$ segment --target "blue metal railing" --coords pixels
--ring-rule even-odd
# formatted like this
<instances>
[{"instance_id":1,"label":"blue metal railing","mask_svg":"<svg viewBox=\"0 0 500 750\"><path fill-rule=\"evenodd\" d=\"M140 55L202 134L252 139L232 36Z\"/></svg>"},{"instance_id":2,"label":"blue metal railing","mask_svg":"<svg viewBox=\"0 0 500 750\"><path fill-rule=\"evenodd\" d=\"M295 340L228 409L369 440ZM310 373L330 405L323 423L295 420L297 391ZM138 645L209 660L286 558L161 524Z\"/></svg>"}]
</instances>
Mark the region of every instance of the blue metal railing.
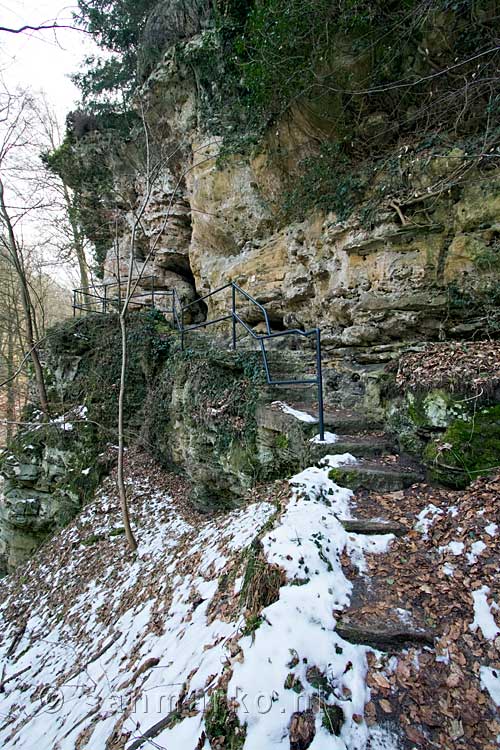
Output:
<instances>
[{"instance_id":1,"label":"blue metal railing","mask_svg":"<svg viewBox=\"0 0 500 750\"><path fill-rule=\"evenodd\" d=\"M321 332L319 327L304 331L300 329L288 329L276 332L272 332L268 314L264 306L234 282L230 282L185 305L182 305L176 289L164 290L155 294L172 298L171 308L162 311L167 314L171 314L174 327L179 331L181 339L181 348L184 349L186 333L231 320L232 349L237 350L237 327L238 323L259 344L267 383L272 386L301 385L315 385L317 389L318 409L318 417L320 440L324 441L324 414ZM314 340L315 348L315 378L285 379L273 379L270 370L266 342L287 336L298 336ZM95 294L82 289L73 289L73 315L79 310L104 313L121 301L121 282L112 282L93 287L93 290L104 289L102 294ZM231 289L231 312L213 319L193 324L185 325L186 314L201 302ZM264 316L265 333L259 335L247 324L238 311L238 298L239 294ZM151 281L151 291L135 293L131 296L137 306L155 306L154 277L143 277L140 282ZM109 288L118 286L118 296L109 297ZM99 305L101 309L93 309L91 305ZM89 303L83 302L88 297L92 298Z\"/></svg>"},{"instance_id":2,"label":"blue metal railing","mask_svg":"<svg viewBox=\"0 0 500 750\"><path fill-rule=\"evenodd\" d=\"M180 323L181 345L184 349L184 339L187 332L217 324L231 319L232 339L232 348L236 351L237 345L236 327L239 323L251 337L259 343L267 382L270 385L280 386L291 385L316 385L318 402L318 416L320 440L324 440L324 413L322 363L321 332L319 327L306 331L298 329L287 329L283 331L272 332L268 314L264 306L234 282L230 282L222 286L190 303L181 307L180 312ZM290 335L300 336L306 338L313 338L315 343L315 356L316 372L314 378L294 379L272 379L265 342ZM231 288L231 312L212 320L186 326L184 324L185 313L197 304L225 291ZM242 296L263 314L266 331L264 334L257 334L245 321L238 312L237 299L238 295Z\"/></svg>"},{"instance_id":3,"label":"blue metal railing","mask_svg":"<svg viewBox=\"0 0 500 750\"><path fill-rule=\"evenodd\" d=\"M112 309L117 309L121 306L122 294L122 288L126 285L126 281L118 281L114 282L108 282L98 285L92 284L88 289L84 288L73 289L73 316L75 316L77 310L105 314ZM150 282L151 290L131 294L130 299L140 306L154 306L157 293L155 289L155 277L151 275L142 277L140 282ZM162 292L162 296L165 295L172 296L172 289L167 292ZM112 290L117 287L117 294L113 295Z\"/></svg>"}]
</instances>

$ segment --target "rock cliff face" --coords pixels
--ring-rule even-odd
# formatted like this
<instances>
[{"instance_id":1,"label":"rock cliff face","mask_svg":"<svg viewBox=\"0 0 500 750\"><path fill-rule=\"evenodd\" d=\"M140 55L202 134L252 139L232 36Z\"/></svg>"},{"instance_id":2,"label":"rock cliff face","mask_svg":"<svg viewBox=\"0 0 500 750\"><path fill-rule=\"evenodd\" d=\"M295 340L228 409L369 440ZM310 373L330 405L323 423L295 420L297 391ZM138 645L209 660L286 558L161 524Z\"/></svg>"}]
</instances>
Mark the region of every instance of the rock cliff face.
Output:
<instances>
[{"instance_id":1,"label":"rock cliff face","mask_svg":"<svg viewBox=\"0 0 500 750\"><path fill-rule=\"evenodd\" d=\"M386 397L387 364L414 343L455 339L480 339L500 330L500 171L495 154L470 154L454 135L437 150L414 140L386 151L383 161L363 159L363 190L350 190L348 182L331 186L335 201L316 200L314 209L287 211L287 199L309 156L322 159L321 148L351 137L340 95L332 93L316 102L297 100L260 132L253 149L240 145L238 121L233 121L231 146L211 123L205 106L207 73L200 68L200 58L219 43L211 18L211 4L202 0L164 0L153 11L144 31L151 45L165 51L159 63L139 58L143 87L136 95L136 113L141 124L133 136L106 154L106 140L99 131L89 134L87 144L113 177L113 206L100 196L107 223L104 281L127 278L132 255L133 276L141 276L139 291L155 294L155 306L168 312L174 288L184 306L234 280L267 308L273 329L322 327L326 407L356 409L383 424L387 416L403 447L421 454L432 429L453 429L453 421L415 425L415 404L404 399L396 406ZM132 326L134 362L130 363L129 439L141 442L166 464L183 471L193 483L192 501L203 510L230 504L259 477L269 478L306 465L311 449L307 433L268 406L276 396L263 387L261 368L244 348L240 358L188 345L192 355L169 358L171 332L154 328L166 322L154 315L145 328ZM30 457L21 443L13 453L12 466L5 462L0 548L13 566L62 520L59 478L83 469L80 444L64 450L47 437ZM81 404L89 405L92 419L113 435L119 346L102 321L93 320L73 337L68 328L54 356L54 380L60 415ZM335 50L339 79L361 86L370 65L367 55L352 55L352 40L336 35ZM191 309L188 321L220 317L228 311L228 290ZM389 129L389 114L359 109L355 137ZM312 353L277 350L277 364L284 377L300 373ZM238 297L238 311L247 324L261 331L262 314ZM495 447L497 411L484 417ZM409 61L412 75L425 75L416 58ZM68 502L78 505L84 500L79 486ZM359 185L361 165L353 165L352 185ZM84 164L86 143L83 136L76 147ZM446 37L446 17L437 24L441 41ZM222 85L212 68L209 83L215 90ZM439 52L431 38L424 40L437 60ZM308 185L318 198L315 180ZM335 203L335 211L318 208ZM291 350L300 345L289 337ZM220 325L216 334L229 335Z\"/></svg>"},{"instance_id":2,"label":"rock cliff face","mask_svg":"<svg viewBox=\"0 0 500 750\"><path fill-rule=\"evenodd\" d=\"M193 31L183 42L183 56L170 49L145 83L140 98L152 130L159 142L167 143L175 156L162 161L160 175L145 214L136 250L137 266L152 252L145 274L154 276L158 289L176 287L186 302L234 280L268 306L276 328L321 325L328 345L353 348L473 335L484 327L484 300L498 288L498 265L489 261L498 250L500 203L500 173L496 167L481 167L458 147L438 156L428 149L417 152L408 147L396 154L399 191L391 189L391 175L382 168L372 181L372 188L343 221L336 213L314 212L302 221L288 221L281 211L284 189L297 175L297 164L319 137L322 125L313 109L297 106L268 133L250 156L234 152L219 159L223 141L207 133L201 118L195 67L185 62L192 50L206 43L211 31ZM124 275L129 255L129 226L124 226L118 263L114 249L107 254L106 276ZM228 301L223 295L210 301L209 316L222 312ZM377 206L367 220L367 206L377 190ZM135 189L138 203L145 195L139 179ZM251 325L260 321L247 312ZM387 187L388 198L380 199Z\"/></svg>"},{"instance_id":3,"label":"rock cliff face","mask_svg":"<svg viewBox=\"0 0 500 750\"><path fill-rule=\"evenodd\" d=\"M305 465L314 448L308 439L317 432L317 423L303 424L271 404L278 394L265 387L259 354L213 351L202 338L182 354L178 337L157 315L132 313L129 323L130 354L125 413L126 436L129 444L140 444L167 467L186 476L191 486L190 503L203 513L233 507L256 481L277 478ZM41 414L35 411L0 458L0 576L26 560L42 543L77 514L116 459L116 406L119 365L119 330L115 316L90 315L78 320L70 320L52 332L46 353L53 413L62 412L48 423L41 421ZM300 362L288 361L291 368L300 366Z\"/></svg>"},{"instance_id":4,"label":"rock cliff face","mask_svg":"<svg viewBox=\"0 0 500 750\"><path fill-rule=\"evenodd\" d=\"M40 423L36 414L32 423L24 426L10 445L0 456L0 468L3 476L0 480L0 575L22 563L58 528L74 517L86 499L90 498L108 466L108 462L103 454L99 456L100 442L97 437L95 426L86 420L86 408L72 409L49 424Z\"/></svg>"}]
</instances>

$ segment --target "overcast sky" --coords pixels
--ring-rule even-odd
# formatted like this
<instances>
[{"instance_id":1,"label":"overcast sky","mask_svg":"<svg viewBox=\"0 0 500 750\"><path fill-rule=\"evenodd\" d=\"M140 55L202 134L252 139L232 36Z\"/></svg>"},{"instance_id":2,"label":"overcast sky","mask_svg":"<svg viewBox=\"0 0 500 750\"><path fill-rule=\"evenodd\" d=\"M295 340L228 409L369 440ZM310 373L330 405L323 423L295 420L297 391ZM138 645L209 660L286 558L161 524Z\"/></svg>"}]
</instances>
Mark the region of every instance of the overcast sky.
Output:
<instances>
[{"instance_id":1,"label":"overcast sky","mask_svg":"<svg viewBox=\"0 0 500 750\"><path fill-rule=\"evenodd\" d=\"M80 94L68 76L78 70L85 56L99 51L84 32L67 29L57 31L23 32L18 35L0 31L0 74L7 88L12 93L16 87L28 88L35 92L43 91L52 111L56 113L63 133L66 114L76 107ZM0 0L0 26L18 29L26 24L36 26L56 21L60 24L72 24L72 10L77 10L77 6L64 4L63 0ZM70 288L76 285L77 275L70 265L51 264L51 258L55 256L48 245L41 253L48 269L59 282ZM35 247L40 233L39 219L36 213L28 213L17 230Z\"/></svg>"},{"instance_id":2,"label":"overcast sky","mask_svg":"<svg viewBox=\"0 0 500 750\"><path fill-rule=\"evenodd\" d=\"M62 29L57 31L26 32L16 35L0 31L0 68L4 80L9 88L17 85L45 91L50 104L57 112L61 123L77 101L79 92L69 79L70 74L78 70L84 56L97 51L87 35L82 32ZM26 24L34 26L56 20L61 24L71 23L72 11L77 9L74 4L65 4L60 0L0 0L0 26L17 28Z\"/></svg>"}]
</instances>

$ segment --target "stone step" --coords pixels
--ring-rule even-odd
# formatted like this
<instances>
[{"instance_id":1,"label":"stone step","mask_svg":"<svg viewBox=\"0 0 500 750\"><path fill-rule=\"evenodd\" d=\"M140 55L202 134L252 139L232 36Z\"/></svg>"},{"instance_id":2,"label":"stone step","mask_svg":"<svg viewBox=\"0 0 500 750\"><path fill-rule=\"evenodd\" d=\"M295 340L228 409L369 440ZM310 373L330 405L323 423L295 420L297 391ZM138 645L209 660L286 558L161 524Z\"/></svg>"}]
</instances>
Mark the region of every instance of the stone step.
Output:
<instances>
[{"instance_id":1,"label":"stone step","mask_svg":"<svg viewBox=\"0 0 500 750\"><path fill-rule=\"evenodd\" d=\"M334 454L349 453L357 458L362 458L379 456L390 454L394 448L394 441L387 435L383 433L369 433L357 435L346 435L340 434L334 443L316 444L311 444L311 456L313 461L318 461L327 455Z\"/></svg>"},{"instance_id":2,"label":"stone step","mask_svg":"<svg viewBox=\"0 0 500 750\"><path fill-rule=\"evenodd\" d=\"M373 648L390 651L418 644L432 645L435 638L438 634L430 624L426 612L419 602L406 597L407 591L402 582L389 581L386 572L382 575L373 575L354 578L350 606L337 614L336 630L344 639L352 643L372 646Z\"/></svg>"},{"instance_id":3,"label":"stone step","mask_svg":"<svg viewBox=\"0 0 500 750\"><path fill-rule=\"evenodd\" d=\"M341 524L347 532L368 535L374 535L393 534L399 537L404 536L409 530L398 523L389 521L354 519L345 520L339 519Z\"/></svg>"},{"instance_id":4,"label":"stone step","mask_svg":"<svg viewBox=\"0 0 500 750\"><path fill-rule=\"evenodd\" d=\"M265 384L265 393L270 401L282 401L289 405L299 400L303 406L303 411L306 411L317 418L317 390L315 385L291 385L283 386L271 385Z\"/></svg>"},{"instance_id":5,"label":"stone step","mask_svg":"<svg viewBox=\"0 0 500 750\"><path fill-rule=\"evenodd\" d=\"M416 644L433 645L435 634L428 629L414 628L402 624L399 626L395 624L380 622L367 623L351 621L347 622L341 619L337 621L336 632L345 640L354 644L366 645L379 650L386 651L398 650Z\"/></svg>"},{"instance_id":6,"label":"stone step","mask_svg":"<svg viewBox=\"0 0 500 750\"><path fill-rule=\"evenodd\" d=\"M399 459L389 464L379 460L362 460L354 464L349 464L331 469L328 476L340 486L346 487L354 491L362 489L379 491L380 492L400 490L408 487L422 479L422 474L417 468L407 465Z\"/></svg>"},{"instance_id":7,"label":"stone step","mask_svg":"<svg viewBox=\"0 0 500 750\"><path fill-rule=\"evenodd\" d=\"M353 436L359 433L367 433L383 430L383 422L376 417L350 409L342 409L329 409L325 410L324 415L325 429L339 435ZM317 416L318 412L317 402L308 403L303 400L292 402L287 402L288 406L299 411L306 411L313 415ZM313 435L318 431L313 429Z\"/></svg>"},{"instance_id":8,"label":"stone step","mask_svg":"<svg viewBox=\"0 0 500 750\"><path fill-rule=\"evenodd\" d=\"M325 431L331 432L338 436L338 441L334 443L314 446L316 460L331 453L350 452L356 455L356 449L359 456L378 455L382 452L390 452L393 446L391 440L381 431L382 423L374 417L347 409L338 409L325 412ZM314 399L315 393L315 387L311 388L309 392L309 400L294 400L286 397L287 390L267 386L267 393L270 403L267 408L273 411L287 411L286 406L299 414L296 418L291 413L286 413L286 418L300 425L306 436L313 437L317 435L319 430L318 409L317 403ZM375 430L378 434L374 435Z\"/></svg>"},{"instance_id":9,"label":"stone step","mask_svg":"<svg viewBox=\"0 0 500 750\"><path fill-rule=\"evenodd\" d=\"M349 409L327 409L324 416L325 423L331 431L337 434L343 434L352 435L356 433L370 432L376 430L383 430L383 421L367 413L364 413Z\"/></svg>"}]
</instances>

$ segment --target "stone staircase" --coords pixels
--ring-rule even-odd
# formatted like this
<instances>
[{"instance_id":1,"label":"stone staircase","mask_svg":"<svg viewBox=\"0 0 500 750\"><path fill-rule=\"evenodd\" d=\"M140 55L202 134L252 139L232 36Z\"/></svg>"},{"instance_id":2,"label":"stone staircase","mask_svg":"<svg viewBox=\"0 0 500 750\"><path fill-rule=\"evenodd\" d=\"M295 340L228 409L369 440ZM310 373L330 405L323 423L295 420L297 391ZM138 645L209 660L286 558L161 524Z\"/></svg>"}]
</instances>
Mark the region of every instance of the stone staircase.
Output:
<instances>
[{"instance_id":1,"label":"stone staircase","mask_svg":"<svg viewBox=\"0 0 500 750\"><path fill-rule=\"evenodd\" d=\"M348 453L356 458L356 462L331 469L331 477L340 485L355 490L394 491L404 489L421 480L423 476L422 468L408 457L397 454L394 438L384 432L383 423L375 417L352 410L338 409L325 411L325 429L336 436L335 442L320 443L310 442L317 433L317 423L302 421L291 414L283 414L288 424L298 423L309 445L309 459L311 463L317 463L327 455ZM309 403L279 400L298 413L315 415L315 404L312 399ZM274 402L269 408L279 410L284 408Z\"/></svg>"},{"instance_id":2,"label":"stone staircase","mask_svg":"<svg viewBox=\"0 0 500 750\"><path fill-rule=\"evenodd\" d=\"M382 422L370 414L348 409L331 409L325 412L325 430L336 435L335 442L321 443L310 442L319 429L317 423L302 421L291 414L283 413L281 405L275 402L267 406L268 411L274 412L274 419L270 421L285 434L289 431L300 429L308 446L306 465L318 463L329 455L348 453L355 457L356 462L332 468L329 475L337 484L355 491L355 501L374 493L392 493L396 504L405 490L424 479L422 467L408 457L398 454L395 439L386 433ZM336 629L345 640L393 653L409 647L432 646L436 634L428 625L418 608L408 612L384 606L384 591L372 579L361 576L353 579L353 594L350 606L337 616ZM377 517L365 519L338 519L349 534L360 535L392 534L396 537L404 537L410 529L389 519ZM299 401L286 401L286 405L300 413L316 415L314 398Z\"/></svg>"}]
</instances>

